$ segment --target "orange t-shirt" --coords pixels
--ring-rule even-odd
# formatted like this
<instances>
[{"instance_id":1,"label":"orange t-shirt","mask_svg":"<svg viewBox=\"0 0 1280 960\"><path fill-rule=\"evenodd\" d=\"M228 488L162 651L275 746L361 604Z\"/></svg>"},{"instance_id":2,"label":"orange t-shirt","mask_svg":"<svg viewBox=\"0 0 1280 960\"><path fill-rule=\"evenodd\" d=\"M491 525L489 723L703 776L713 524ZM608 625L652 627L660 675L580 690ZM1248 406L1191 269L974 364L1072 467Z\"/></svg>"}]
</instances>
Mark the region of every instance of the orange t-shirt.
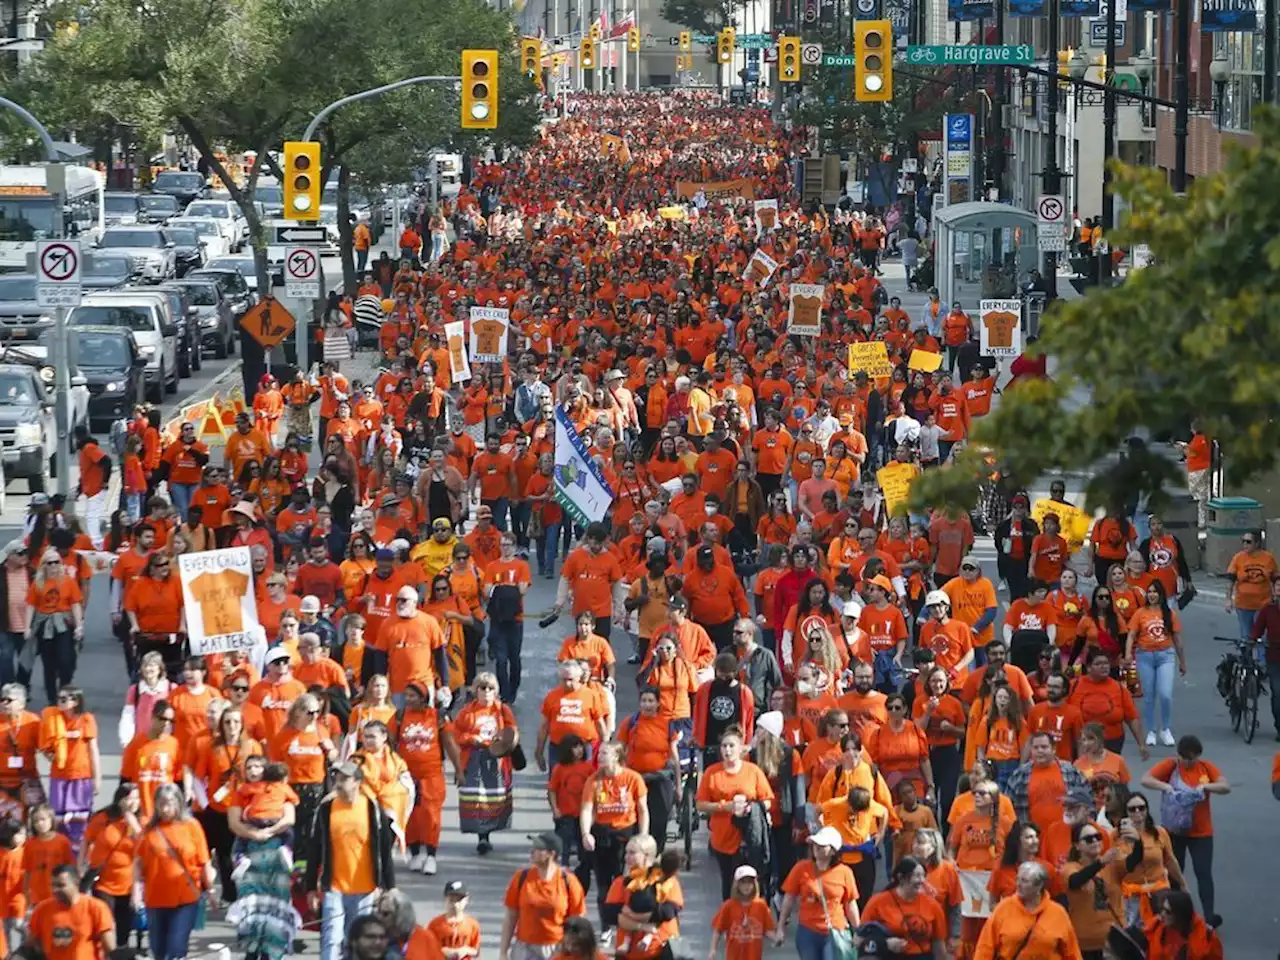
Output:
<instances>
[{"instance_id":1,"label":"orange t-shirt","mask_svg":"<svg viewBox=\"0 0 1280 960\"><path fill-rule=\"evenodd\" d=\"M35 904L52 897L52 873L58 866L76 863L69 837L57 832L48 837L30 836L23 846L23 870L27 878L30 903Z\"/></svg>"},{"instance_id":2,"label":"orange t-shirt","mask_svg":"<svg viewBox=\"0 0 1280 960\"><path fill-rule=\"evenodd\" d=\"M112 896L127 895L132 888L136 841L136 837L130 835L128 825L123 819L110 820L105 811L93 815L87 824L82 844L88 850L87 861L88 866L101 872L95 889Z\"/></svg>"},{"instance_id":3,"label":"orange t-shirt","mask_svg":"<svg viewBox=\"0 0 1280 960\"><path fill-rule=\"evenodd\" d=\"M576 876L557 864L550 879L544 879L536 868L525 868L517 872L509 883L503 901L506 908L517 911L515 938L522 943L532 946L552 946L559 943L562 937L564 920L570 916L585 916L586 911L584 891Z\"/></svg>"},{"instance_id":4,"label":"orange t-shirt","mask_svg":"<svg viewBox=\"0 0 1280 960\"><path fill-rule=\"evenodd\" d=\"M562 576L571 589L573 599L572 610L574 617L587 610L598 618L612 616L612 585L623 578L623 573L617 560L611 552L605 551L593 556L585 547L572 552L562 567Z\"/></svg>"},{"instance_id":5,"label":"orange t-shirt","mask_svg":"<svg viewBox=\"0 0 1280 960\"><path fill-rule=\"evenodd\" d=\"M146 731L139 731L122 753L120 779L137 783L140 789L141 813L144 820L149 819L154 811L154 797L158 787L178 781L182 768L181 754L176 738L170 735L153 741Z\"/></svg>"},{"instance_id":6,"label":"orange t-shirt","mask_svg":"<svg viewBox=\"0 0 1280 960\"><path fill-rule=\"evenodd\" d=\"M331 839L331 889L347 894L368 894L376 887L373 860L377 853L369 850L370 839L369 800L361 794L351 803L338 796L332 801L329 812L329 827Z\"/></svg>"},{"instance_id":7,"label":"orange t-shirt","mask_svg":"<svg viewBox=\"0 0 1280 960\"><path fill-rule=\"evenodd\" d=\"M585 686L571 692L558 685L547 694L542 705L542 714L548 726L549 741L554 745L559 743L568 733L576 734L588 743L594 743L600 739L597 721L605 719L604 710L596 694Z\"/></svg>"},{"instance_id":8,"label":"orange t-shirt","mask_svg":"<svg viewBox=\"0 0 1280 960\"><path fill-rule=\"evenodd\" d=\"M42 586L33 580L27 591L26 603L39 614L70 613L72 606L83 602L83 596L78 583L72 578L63 576L46 580Z\"/></svg>"},{"instance_id":9,"label":"orange t-shirt","mask_svg":"<svg viewBox=\"0 0 1280 960\"><path fill-rule=\"evenodd\" d=\"M1200 759L1188 767L1182 765L1175 758L1167 758L1155 764L1148 773L1152 778L1165 782L1170 782L1176 766L1180 777L1186 786L1191 788L1200 787L1217 781L1222 775L1220 769L1210 762ZM1193 807L1191 827L1186 836L1191 837L1209 837L1213 835L1213 828L1209 794Z\"/></svg>"},{"instance_id":10,"label":"orange t-shirt","mask_svg":"<svg viewBox=\"0 0 1280 960\"><path fill-rule=\"evenodd\" d=\"M627 829L637 822L640 805L646 802L648 791L642 776L634 770L622 767L615 776L609 776L598 770L588 778L583 787L584 799L588 794L592 797L594 822L619 830Z\"/></svg>"},{"instance_id":11,"label":"orange t-shirt","mask_svg":"<svg viewBox=\"0 0 1280 960\"><path fill-rule=\"evenodd\" d=\"M862 923L879 922L899 938L904 938L907 943L906 953L914 955L931 955L935 942L947 941L948 935L948 922L944 910L933 897L921 893L908 902L891 890L886 890L872 896L860 918Z\"/></svg>"},{"instance_id":12,"label":"orange t-shirt","mask_svg":"<svg viewBox=\"0 0 1280 960\"><path fill-rule=\"evenodd\" d=\"M859 891L852 872L845 864L836 863L819 877L812 860L802 860L794 866L784 881L782 891L799 899L798 922L814 933L827 934L832 929L848 929L846 905L859 899Z\"/></svg>"},{"instance_id":13,"label":"orange t-shirt","mask_svg":"<svg viewBox=\"0 0 1280 960\"><path fill-rule=\"evenodd\" d=\"M481 941L481 932L479 922L473 917L465 914L455 922L447 916L442 914L432 919L425 928L435 936L440 947L446 951L468 950L473 951L473 955L478 955ZM415 956L412 938L405 955L405 960L424 960Z\"/></svg>"},{"instance_id":14,"label":"orange t-shirt","mask_svg":"<svg viewBox=\"0 0 1280 960\"><path fill-rule=\"evenodd\" d=\"M424 684L429 691L435 684L434 651L445 645L445 637L438 620L432 615L420 612L413 617L405 618L396 615L385 622L380 633L379 644L388 653L388 678L392 694L403 693L409 684L416 681Z\"/></svg>"},{"instance_id":15,"label":"orange t-shirt","mask_svg":"<svg viewBox=\"0 0 1280 960\"><path fill-rule=\"evenodd\" d=\"M64 762L60 765L55 762L50 774L64 780L77 780L92 778L91 750L90 743L96 741L98 737L97 719L88 712L69 717L62 713L62 734L65 738L66 750Z\"/></svg>"},{"instance_id":16,"label":"orange t-shirt","mask_svg":"<svg viewBox=\"0 0 1280 960\"><path fill-rule=\"evenodd\" d=\"M1129 622L1129 631L1135 635L1135 650L1142 652L1154 652L1173 648L1173 637L1166 628L1161 611L1148 607L1142 607ZM1174 635L1181 632L1180 618L1176 611L1170 611L1170 618Z\"/></svg>"},{"instance_id":17,"label":"orange t-shirt","mask_svg":"<svg viewBox=\"0 0 1280 960\"><path fill-rule=\"evenodd\" d=\"M321 743L329 737L322 731L302 731L287 725L270 740L268 755L273 761L285 763L289 770L289 782L295 784L319 784L325 782L325 750Z\"/></svg>"},{"instance_id":18,"label":"orange t-shirt","mask_svg":"<svg viewBox=\"0 0 1280 960\"><path fill-rule=\"evenodd\" d=\"M973 627L988 609L998 606L994 587L990 580L982 577L972 583L968 583L961 577L957 576L944 584L943 589L951 600L952 612L954 616ZM976 634L974 646L980 648L986 646L994 636L994 621Z\"/></svg>"},{"instance_id":19,"label":"orange t-shirt","mask_svg":"<svg viewBox=\"0 0 1280 960\"><path fill-rule=\"evenodd\" d=\"M68 905L54 897L37 904L29 920L28 937L39 943L47 960L97 960L102 953L100 939L104 933L115 930L115 922L110 908L100 898L82 894L76 898L75 903Z\"/></svg>"},{"instance_id":20,"label":"orange t-shirt","mask_svg":"<svg viewBox=\"0 0 1280 960\"><path fill-rule=\"evenodd\" d=\"M724 901L711 920L711 929L725 937L725 960L761 960L763 953L764 937L775 929L776 924L771 910L764 899L758 896L746 904L736 898Z\"/></svg>"},{"instance_id":21,"label":"orange t-shirt","mask_svg":"<svg viewBox=\"0 0 1280 960\"><path fill-rule=\"evenodd\" d=\"M728 772L722 763L717 763L708 768L699 784L696 796L697 802L714 802L731 800L735 795L743 795L749 800L772 802L773 791L763 772L753 763L744 760L741 768L736 774ZM718 811L710 815L710 843L713 850L727 854L736 852L742 844L741 831L733 824L732 812Z\"/></svg>"},{"instance_id":22,"label":"orange t-shirt","mask_svg":"<svg viewBox=\"0 0 1280 960\"><path fill-rule=\"evenodd\" d=\"M558 763L553 769L548 781L548 790L555 794L555 815L578 817L581 811L585 785L594 772L594 764L590 761L584 760L579 762L564 764Z\"/></svg>"}]
</instances>

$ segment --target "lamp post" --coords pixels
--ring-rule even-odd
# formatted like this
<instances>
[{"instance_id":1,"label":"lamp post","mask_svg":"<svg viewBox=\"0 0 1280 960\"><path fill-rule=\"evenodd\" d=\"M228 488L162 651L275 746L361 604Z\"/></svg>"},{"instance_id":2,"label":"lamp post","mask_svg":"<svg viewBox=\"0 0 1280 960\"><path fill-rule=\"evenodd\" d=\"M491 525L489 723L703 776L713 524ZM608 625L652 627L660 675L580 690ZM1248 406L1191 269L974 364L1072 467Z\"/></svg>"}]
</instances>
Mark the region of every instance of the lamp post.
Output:
<instances>
[{"instance_id":1,"label":"lamp post","mask_svg":"<svg viewBox=\"0 0 1280 960\"><path fill-rule=\"evenodd\" d=\"M1130 57L1129 64L1140 83L1143 95L1148 93L1148 85L1154 73L1155 63L1152 57L1145 50L1134 56ZM1151 105L1144 101L1141 105L1144 126L1149 127L1153 126L1151 110Z\"/></svg>"},{"instance_id":2,"label":"lamp post","mask_svg":"<svg viewBox=\"0 0 1280 960\"><path fill-rule=\"evenodd\" d=\"M1046 85L1046 107L1048 127L1045 149L1045 163L1042 175L1042 193L1046 195L1061 195L1062 177L1057 158L1057 140L1058 80L1057 75L1051 75ZM1043 257L1043 277L1045 281L1047 298L1051 301L1057 298L1058 252L1045 250ZM1058 0L1048 0L1048 50L1055 56L1059 46L1060 15Z\"/></svg>"},{"instance_id":3,"label":"lamp post","mask_svg":"<svg viewBox=\"0 0 1280 960\"><path fill-rule=\"evenodd\" d=\"M1220 50L1214 54L1209 66L1210 77L1214 85L1215 97L1215 110L1217 129L1222 130L1224 111L1224 96L1225 88L1230 76L1230 66L1224 52Z\"/></svg>"}]
</instances>

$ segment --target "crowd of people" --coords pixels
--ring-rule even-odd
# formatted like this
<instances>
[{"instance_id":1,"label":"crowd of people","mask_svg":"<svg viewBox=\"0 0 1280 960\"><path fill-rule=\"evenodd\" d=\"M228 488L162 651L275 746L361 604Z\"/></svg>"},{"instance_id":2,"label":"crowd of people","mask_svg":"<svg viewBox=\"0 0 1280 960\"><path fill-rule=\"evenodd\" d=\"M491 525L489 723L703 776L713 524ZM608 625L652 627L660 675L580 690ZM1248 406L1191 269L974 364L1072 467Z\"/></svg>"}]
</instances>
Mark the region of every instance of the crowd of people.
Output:
<instances>
[{"instance_id":1,"label":"crowd of people","mask_svg":"<svg viewBox=\"0 0 1280 960\"><path fill-rule=\"evenodd\" d=\"M394 273L362 275L359 295L386 299L379 375L362 382L330 357L317 381L266 382L219 452L186 427L166 446L154 411L136 418L121 456L122 502L99 541L59 499L34 496L25 536L5 546L6 629L0 651L0 910L9 944L57 958L122 947L144 925L155 960L183 958L207 905L225 909L247 957L279 960L309 922L320 927L322 960L473 958L482 940L465 883L445 883L443 913L421 925L396 876L436 875L449 779L455 781L459 826L483 857L513 820L513 777L532 762L545 776L551 821L503 892L499 960L679 956L685 863L675 836L692 829L720 872L709 957L751 960L791 936L801 960L867 954L943 958L1222 958L1214 893L1212 798L1231 789L1194 734L1174 735L1173 672L1187 670L1177 601L1191 586L1183 548L1155 517L1108 511L1082 545L1063 536L1064 487L1033 520L1031 499L1018 492L993 530L998 570L984 574L969 516L907 513L876 481L882 467L916 474L946 460L990 407L997 382L963 306L935 299L913 317L874 274L884 228L861 213L802 208L789 167L803 142L773 126L765 111L683 94L577 97L530 149L477 168L455 202L405 237ZM229 546L250 548L261 650L189 657L177 556ZM120 787L104 795L96 720L74 680L90 591L105 590L130 681L117 720L123 752ZM522 730L512 707L522 686L526 594L536 578L555 582L558 684L533 693L541 720ZM555 412L562 411L615 496L605 516L584 524L556 497ZM1280 639L1276 562L1250 537L1233 566L1232 599L1243 629ZM511 311L504 362L461 369L444 328L476 305ZM822 336L788 335L790 285L823 283ZM892 375L848 369L848 343L884 341ZM114 460L87 434L79 442L81 479L106 484ZM933 374L907 368L910 351L945 351ZM28 710L37 652L47 707ZM756 217L750 197L778 199L776 223ZM767 277L746 269L758 250L780 265ZM1200 912L1183 873L1189 855ZM111 554L109 575L85 558Z\"/></svg>"}]
</instances>

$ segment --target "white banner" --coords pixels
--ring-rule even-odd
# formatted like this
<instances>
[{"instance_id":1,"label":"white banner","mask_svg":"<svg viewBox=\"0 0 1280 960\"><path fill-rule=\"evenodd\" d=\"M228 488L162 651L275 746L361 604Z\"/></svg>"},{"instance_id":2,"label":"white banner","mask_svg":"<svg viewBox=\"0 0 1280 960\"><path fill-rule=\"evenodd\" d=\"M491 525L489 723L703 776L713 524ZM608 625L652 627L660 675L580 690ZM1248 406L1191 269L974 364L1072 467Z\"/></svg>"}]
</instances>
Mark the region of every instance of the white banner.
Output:
<instances>
[{"instance_id":1,"label":"white banner","mask_svg":"<svg viewBox=\"0 0 1280 960\"><path fill-rule=\"evenodd\" d=\"M816 337L821 335L821 321L822 307L825 290L825 285L793 283L790 287L790 304L787 333L791 335Z\"/></svg>"},{"instance_id":2,"label":"white banner","mask_svg":"<svg viewBox=\"0 0 1280 960\"><path fill-rule=\"evenodd\" d=\"M762 250L757 249L748 263L744 271L744 278L755 282L762 287L766 285L778 268L778 262L771 257Z\"/></svg>"},{"instance_id":3,"label":"white banner","mask_svg":"<svg viewBox=\"0 0 1280 960\"><path fill-rule=\"evenodd\" d=\"M445 337L450 360L451 374L451 382L455 384L471 380L471 374L465 341L465 325L461 320L444 324Z\"/></svg>"},{"instance_id":4,"label":"white banner","mask_svg":"<svg viewBox=\"0 0 1280 960\"><path fill-rule=\"evenodd\" d=\"M613 502L614 493L593 460L588 456L586 447L561 406L556 406L554 494L557 501L575 522L584 525L602 520Z\"/></svg>"},{"instance_id":5,"label":"white banner","mask_svg":"<svg viewBox=\"0 0 1280 960\"><path fill-rule=\"evenodd\" d=\"M778 199L754 200L754 213L758 233L764 233L772 230L778 225Z\"/></svg>"},{"instance_id":6,"label":"white banner","mask_svg":"<svg viewBox=\"0 0 1280 960\"><path fill-rule=\"evenodd\" d=\"M509 322L509 310L504 308L472 307L469 309L470 329L470 361L478 363L488 363L501 362L507 353L507 334Z\"/></svg>"},{"instance_id":7,"label":"white banner","mask_svg":"<svg viewBox=\"0 0 1280 960\"><path fill-rule=\"evenodd\" d=\"M204 656L238 650L250 650L263 641L257 615L249 547L244 546L227 549L184 554L177 557L184 597L190 649L193 656Z\"/></svg>"},{"instance_id":8,"label":"white banner","mask_svg":"<svg viewBox=\"0 0 1280 960\"><path fill-rule=\"evenodd\" d=\"M980 301L980 352L982 356L995 357L1016 357L1022 353L1022 340L1021 321L1022 301L1017 299L985 299Z\"/></svg>"}]
</instances>

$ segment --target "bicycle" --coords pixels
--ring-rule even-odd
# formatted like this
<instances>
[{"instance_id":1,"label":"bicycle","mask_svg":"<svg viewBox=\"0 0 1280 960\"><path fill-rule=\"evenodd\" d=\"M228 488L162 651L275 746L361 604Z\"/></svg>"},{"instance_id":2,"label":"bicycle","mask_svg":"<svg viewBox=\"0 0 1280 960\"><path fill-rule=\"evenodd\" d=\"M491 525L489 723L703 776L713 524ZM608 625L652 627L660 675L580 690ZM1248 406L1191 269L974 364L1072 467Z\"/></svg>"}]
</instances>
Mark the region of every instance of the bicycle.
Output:
<instances>
[{"instance_id":1,"label":"bicycle","mask_svg":"<svg viewBox=\"0 0 1280 960\"><path fill-rule=\"evenodd\" d=\"M692 757L682 763L680 792L677 803L677 838L682 842L684 854L684 870L689 870L692 866L693 835L697 828L700 815L696 808L696 796L698 785L698 776L696 764Z\"/></svg>"},{"instance_id":2,"label":"bicycle","mask_svg":"<svg viewBox=\"0 0 1280 960\"><path fill-rule=\"evenodd\" d=\"M1217 688L1228 708L1233 731L1242 732L1246 743L1252 743L1258 727L1258 702L1261 695L1267 689L1268 675L1259 662L1263 641L1245 641L1238 638L1214 637L1215 641L1229 643L1236 647L1235 651L1224 654L1217 668Z\"/></svg>"}]
</instances>

